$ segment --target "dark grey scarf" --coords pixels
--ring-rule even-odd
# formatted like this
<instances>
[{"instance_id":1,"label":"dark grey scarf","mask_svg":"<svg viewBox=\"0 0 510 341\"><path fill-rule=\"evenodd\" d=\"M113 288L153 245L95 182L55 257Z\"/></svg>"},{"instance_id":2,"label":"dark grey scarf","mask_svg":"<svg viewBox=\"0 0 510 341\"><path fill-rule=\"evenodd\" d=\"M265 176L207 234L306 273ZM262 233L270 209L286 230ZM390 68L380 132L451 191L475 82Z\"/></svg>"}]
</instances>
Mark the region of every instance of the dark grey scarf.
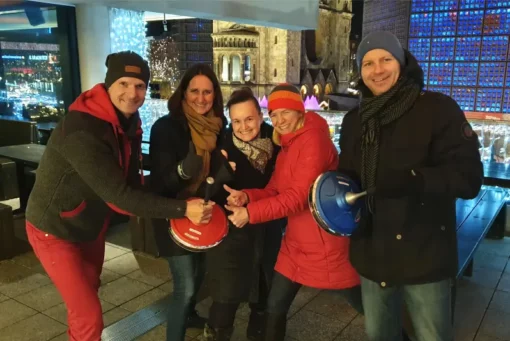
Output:
<instances>
[{"instance_id":1,"label":"dark grey scarf","mask_svg":"<svg viewBox=\"0 0 510 341\"><path fill-rule=\"evenodd\" d=\"M421 91L421 86L413 79L403 75L392 88L382 95L370 97L363 97L360 103L359 112L361 120L362 133L361 138L361 151L362 155L361 162L361 175L362 187L365 189L374 189L376 180L377 166L379 157L380 131L382 127L396 120L406 113L414 104Z\"/></svg>"}]
</instances>

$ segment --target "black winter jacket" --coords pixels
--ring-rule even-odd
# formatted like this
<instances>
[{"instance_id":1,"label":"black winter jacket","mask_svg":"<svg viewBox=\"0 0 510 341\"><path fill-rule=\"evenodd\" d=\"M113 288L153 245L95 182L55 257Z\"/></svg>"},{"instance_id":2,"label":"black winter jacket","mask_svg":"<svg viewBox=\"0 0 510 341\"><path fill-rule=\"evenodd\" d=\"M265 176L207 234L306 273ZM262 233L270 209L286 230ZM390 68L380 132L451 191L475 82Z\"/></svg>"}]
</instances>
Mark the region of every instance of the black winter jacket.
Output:
<instances>
[{"instance_id":1,"label":"black winter jacket","mask_svg":"<svg viewBox=\"0 0 510 341\"><path fill-rule=\"evenodd\" d=\"M150 149L151 171L149 182L149 186L153 192L168 198L176 198L177 194L187 187L190 183L190 180L184 180L177 174L177 166L186 156L188 152L191 139L191 135L188 124L185 117L170 114L162 117L157 120L152 127L150 141ZM167 257L191 254L192 252L186 250L179 246L169 235L169 224L167 220L163 219L153 219L154 232L160 256ZM210 175L214 172L217 167L219 162L224 160L218 146L211 154ZM223 206L223 202L217 196L213 195L211 199L217 204ZM204 188L203 184L198 190L196 197L204 197ZM217 144L221 143L221 137L224 131L223 128L218 137Z\"/></svg>"},{"instance_id":2,"label":"black winter jacket","mask_svg":"<svg viewBox=\"0 0 510 341\"><path fill-rule=\"evenodd\" d=\"M424 185L423 192L416 195L396 198L384 198L376 197L374 213L370 214L365 210L361 218L360 226L351 237L350 254L351 262L361 276L380 283L382 286L427 283L455 277L457 270L456 210L455 202L456 198L470 199L476 197L481 187L483 178L483 167L480 159L478 139L456 102L449 97L439 93L423 91L410 111L394 122L381 128L380 146L376 182L376 188L386 170L415 170L423 175ZM339 171L347 173L359 180L361 163L361 130L360 117L356 108L344 116L340 141Z\"/></svg>"},{"instance_id":3,"label":"black winter jacket","mask_svg":"<svg viewBox=\"0 0 510 341\"><path fill-rule=\"evenodd\" d=\"M260 224L253 225L249 224L240 229L230 224L229 233L222 243L206 253L207 285L214 301L236 303L248 300L258 301L259 280L261 275L269 287L281 242L285 218ZM280 147L275 144L273 155L266 165L265 172L261 173L252 166L248 159L234 144L232 138L233 131L229 129L224 135L221 148L227 151L230 161L236 162L236 169L233 180L227 184L232 188L237 189L265 188L273 172L276 160ZM261 129L261 138L271 138L273 129L269 124L263 123ZM217 194L217 200L225 202L228 194L224 189Z\"/></svg>"}]
</instances>

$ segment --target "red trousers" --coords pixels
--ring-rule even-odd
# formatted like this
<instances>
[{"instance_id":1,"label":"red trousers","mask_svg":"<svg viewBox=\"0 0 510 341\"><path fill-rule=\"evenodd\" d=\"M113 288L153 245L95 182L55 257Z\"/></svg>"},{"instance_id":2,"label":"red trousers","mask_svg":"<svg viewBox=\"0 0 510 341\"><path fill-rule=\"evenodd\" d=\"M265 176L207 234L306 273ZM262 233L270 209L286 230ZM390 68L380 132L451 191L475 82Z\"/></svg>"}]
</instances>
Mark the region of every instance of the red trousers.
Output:
<instances>
[{"instance_id":1,"label":"red trousers","mask_svg":"<svg viewBox=\"0 0 510 341\"><path fill-rule=\"evenodd\" d=\"M78 243L63 240L39 230L28 221L26 223L26 229L29 241L36 255L62 297L67 309L69 341L100 341L103 328L102 310L98 295L98 291L100 284L100 277L104 260L105 242L105 235L109 220L108 218L101 233L95 241Z\"/></svg>"}]
</instances>

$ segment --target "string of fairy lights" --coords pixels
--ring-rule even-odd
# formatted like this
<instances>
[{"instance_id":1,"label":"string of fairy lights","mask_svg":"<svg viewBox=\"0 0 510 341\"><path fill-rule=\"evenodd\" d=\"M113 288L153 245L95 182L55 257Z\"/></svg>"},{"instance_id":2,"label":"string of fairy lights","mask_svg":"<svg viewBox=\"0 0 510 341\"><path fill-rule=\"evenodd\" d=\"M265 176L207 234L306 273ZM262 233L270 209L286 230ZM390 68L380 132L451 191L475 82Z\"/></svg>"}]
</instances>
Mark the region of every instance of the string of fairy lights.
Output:
<instances>
[{"instance_id":1,"label":"string of fairy lights","mask_svg":"<svg viewBox=\"0 0 510 341\"><path fill-rule=\"evenodd\" d=\"M151 73L164 74L163 70L168 66L165 62L156 62L152 57L149 49L150 45L146 36L147 30L143 12L114 8L110 8L109 12L110 22L110 29L111 51L112 53L129 50L135 52L148 61L150 65L157 64L157 69L151 68ZM142 122L142 128L144 132L143 140L148 140L152 124L160 117L168 113L162 106L159 100L154 100L150 98L150 91L147 91L145 103L139 110L140 115Z\"/></svg>"},{"instance_id":2,"label":"string of fairy lights","mask_svg":"<svg viewBox=\"0 0 510 341\"><path fill-rule=\"evenodd\" d=\"M147 28L143 16L143 12L114 8L110 8L110 27L111 53L127 50L135 52L142 56L146 60L148 56L148 45L146 37Z\"/></svg>"},{"instance_id":3,"label":"string of fairy lights","mask_svg":"<svg viewBox=\"0 0 510 341\"><path fill-rule=\"evenodd\" d=\"M178 66L179 56L176 44L171 37L166 37L162 39L152 40L150 43L150 57L151 81L162 82L169 82L171 94L174 92L180 79L179 64Z\"/></svg>"}]
</instances>

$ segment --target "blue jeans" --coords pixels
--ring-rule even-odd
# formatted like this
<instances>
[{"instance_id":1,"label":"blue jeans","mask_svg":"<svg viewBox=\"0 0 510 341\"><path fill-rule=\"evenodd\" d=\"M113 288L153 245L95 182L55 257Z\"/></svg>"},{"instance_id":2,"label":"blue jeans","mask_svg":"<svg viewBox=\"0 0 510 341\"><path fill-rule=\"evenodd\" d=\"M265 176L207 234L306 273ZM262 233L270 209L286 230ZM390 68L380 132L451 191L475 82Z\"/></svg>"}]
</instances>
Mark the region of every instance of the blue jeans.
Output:
<instances>
[{"instance_id":1,"label":"blue jeans","mask_svg":"<svg viewBox=\"0 0 510 341\"><path fill-rule=\"evenodd\" d=\"M203 281L205 270L204 254L200 253L186 255L167 257L172 275L174 287L171 298L169 310L167 318L167 332L166 341L184 341L185 337L186 325L188 317L195 306L197 293Z\"/></svg>"},{"instance_id":2,"label":"blue jeans","mask_svg":"<svg viewBox=\"0 0 510 341\"><path fill-rule=\"evenodd\" d=\"M382 288L380 284L361 277L362 298L365 315L365 326L369 341L402 341L402 304L405 303L413 325L416 341L453 341L453 329L451 321L451 292L450 279L431 283L415 285L408 285Z\"/></svg>"}]
</instances>

